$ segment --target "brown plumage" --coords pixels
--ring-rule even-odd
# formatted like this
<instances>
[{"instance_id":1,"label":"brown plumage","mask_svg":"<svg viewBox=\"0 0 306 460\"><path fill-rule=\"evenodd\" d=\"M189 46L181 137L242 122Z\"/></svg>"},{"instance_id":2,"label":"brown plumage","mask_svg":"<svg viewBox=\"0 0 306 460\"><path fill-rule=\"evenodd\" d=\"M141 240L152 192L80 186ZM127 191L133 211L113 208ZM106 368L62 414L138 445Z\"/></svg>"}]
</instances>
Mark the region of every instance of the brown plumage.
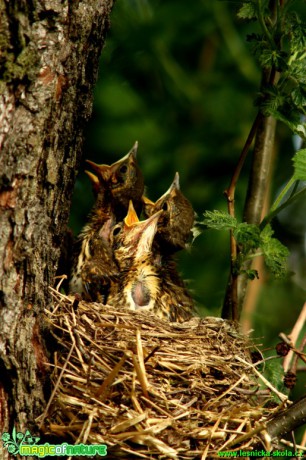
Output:
<instances>
[{"instance_id":1,"label":"brown plumage","mask_svg":"<svg viewBox=\"0 0 306 460\"><path fill-rule=\"evenodd\" d=\"M143 177L136 160L138 143L136 142L130 152L121 159L111 165L98 165L88 160L87 162L93 167L97 175L87 171L86 172L92 183L93 191L96 198L95 204L89 216L88 221L78 238L75 247L69 285L69 293L80 293L85 299L106 302L111 284L115 282L118 275L118 269L113 256L112 247L109 240L112 226L126 215L128 207L129 199L135 199L140 213L142 203L141 198L144 188Z\"/></svg>"},{"instance_id":2,"label":"brown plumage","mask_svg":"<svg viewBox=\"0 0 306 460\"><path fill-rule=\"evenodd\" d=\"M179 182L179 175L177 172L173 181L167 192L154 203L147 198L143 196L144 212L147 217L161 210L163 211L159 220L156 238L156 243L164 254L171 254L186 247L186 245L191 236L191 232L194 222L195 214L191 204L187 198L181 193Z\"/></svg>"},{"instance_id":3,"label":"brown plumage","mask_svg":"<svg viewBox=\"0 0 306 460\"><path fill-rule=\"evenodd\" d=\"M136 141L131 150L123 158L109 166L104 164L99 165L87 160L97 175L98 181L96 180L96 176L90 175L92 180L94 190L98 195L100 187L105 189L105 184L107 184L115 217L117 222L121 221L126 216L130 199L133 201L136 210L140 214L142 207L142 197L144 190L144 181L142 173L137 163L137 154L138 144Z\"/></svg>"},{"instance_id":4,"label":"brown plumage","mask_svg":"<svg viewBox=\"0 0 306 460\"><path fill-rule=\"evenodd\" d=\"M119 277L119 271L114 257L112 248L110 244L110 233L113 226L113 220L109 219L105 223L95 237L88 240L88 244L87 248L88 256L85 260L81 272L81 276L83 288L83 296L86 300L103 302L105 304L107 301L110 289L112 284L116 284Z\"/></svg>"},{"instance_id":5,"label":"brown plumage","mask_svg":"<svg viewBox=\"0 0 306 460\"><path fill-rule=\"evenodd\" d=\"M161 318L172 321L184 321L190 319L193 315L193 308L192 301L182 281L172 268L170 269L163 265L161 257L152 249L159 219L162 214L162 209L144 221L139 221L131 203L128 214L124 220L123 224L113 228L114 236L114 254L120 269L120 278L119 282L109 296L109 303L116 306L128 307L134 310L149 310Z\"/></svg>"},{"instance_id":6,"label":"brown plumage","mask_svg":"<svg viewBox=\"0 0 306 460\"><path fill-rule=\"evenodd\" d=\"M76 242L74 250L74 256L69 285L69 292L81 294L84 299L91 301L99 301L105 304L111 284L115 282L119 275L118 267L114 258L112 247L110 240L111 232L114 225L114 218L111 207L108 205L104 195L100 193L95 206L90 215L89 221L80 234Z\"/></svg>"}]
</instances>

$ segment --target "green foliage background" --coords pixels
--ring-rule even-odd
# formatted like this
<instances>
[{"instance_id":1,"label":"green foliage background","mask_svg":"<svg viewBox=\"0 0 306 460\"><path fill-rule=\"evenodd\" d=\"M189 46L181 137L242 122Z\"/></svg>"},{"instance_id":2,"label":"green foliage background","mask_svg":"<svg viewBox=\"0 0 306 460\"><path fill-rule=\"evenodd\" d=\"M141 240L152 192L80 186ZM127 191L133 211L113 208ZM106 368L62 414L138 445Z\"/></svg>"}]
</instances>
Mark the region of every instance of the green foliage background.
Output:
<instances>
[{"instance_id":1,"label":"green foliage background","mask_svg":"<svg viewBox=\"0 0 306 460\"><path fill-rule=\"evenodd\" d=\"M146 180L147 194L153 201L164 193L172 181L176 170L180 173L181 189L190 200L201 219L205 210L226 210L226 200L222 193L228 185L236 163L257 111L254 102L258 95L261 73L245 35L258 32L256 23L243 21L237 17L240 2L199 0L194 2L171 0L121 0L115 3L111 19L111 26L101 60L99 78L95 92L93 117L88 127L84 157L99 163L112 163L128 152L135 140L139 141L138 159ZM190 251L179 255L180 268L193 293L202 315L219 315L229 272L229 233L206 230L196 239ZM280 331L289 332L305 299L305 291L293 283L289 277L284 281L275 281L265 274L266 281L260 297L254 320L255 336L262 336L267 347L278 342L277 335ZM291 131L284 125L278 125L275 150L274 178L271 191L272 197L293 172L292 159L294 151ZM82 171L87 167L83 163L76 185L71 221L72 228L77 233L83 225L93 200L89 180ZM249 157L236 191L237 216L240 220L246 191L250 161ZM303 9L303 0L298 0L297 7Z\"/></svg>"}]
</instances>

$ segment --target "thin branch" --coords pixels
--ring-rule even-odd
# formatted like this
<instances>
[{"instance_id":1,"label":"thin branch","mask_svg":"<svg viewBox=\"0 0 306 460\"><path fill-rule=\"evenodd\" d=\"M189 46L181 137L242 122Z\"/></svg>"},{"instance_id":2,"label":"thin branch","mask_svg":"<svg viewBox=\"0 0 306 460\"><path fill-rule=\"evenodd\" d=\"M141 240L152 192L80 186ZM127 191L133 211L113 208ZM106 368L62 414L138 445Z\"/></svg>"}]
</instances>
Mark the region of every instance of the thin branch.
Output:
<instances>
[{"instance_id":1,"label":"thin branch","mask_svg":"<svg viewBox=\"0 0 306 460\"><path fill-rule=\"evenodd\" d=\"M230 252L231 262L230 279L225 297L222 313L222 318L237 320L239 319L238 310L237 280L238 276L235 269L235 264L237 257L237 245L232 230L230 236ZM228 207L228 211L231 216L235 217L235 192L237 183L246 158L256 134L257 129L263 116L258 112L241 153L229 186L224 193L227 199Z\"/></svg>"},{"instance_id":2,"label":"thin branch","mask_svg":"<svg viewBox=\"0 0 306 460\"><path fill-rule=\"evenodd\" d=\"M291 359L292 359L293 353L294 353L292 349L295 345L301 332L301 331L304 326L306 322L306 303L304 303L304 305L296 322L291 332L290 336L291 342L287 342L291 348L291 350L285 358L283 364L284 370L286 373L289 368ZM286 335L282 336L282 340L286 341Z\"/></svg>"}]
</instances>

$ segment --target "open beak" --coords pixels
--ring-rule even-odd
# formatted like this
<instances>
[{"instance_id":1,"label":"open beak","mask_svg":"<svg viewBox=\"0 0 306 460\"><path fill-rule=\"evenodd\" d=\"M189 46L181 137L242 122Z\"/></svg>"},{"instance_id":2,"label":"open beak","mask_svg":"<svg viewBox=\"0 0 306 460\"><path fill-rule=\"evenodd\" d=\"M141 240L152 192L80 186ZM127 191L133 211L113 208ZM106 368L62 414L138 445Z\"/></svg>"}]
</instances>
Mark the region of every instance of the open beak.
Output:
<instances>
[{"instance_id":1,"label":"open beak","mask_svg":"<svg viewBox=\"0 0 306 460\"><path fill-rule=\"evenodd\" d=\"M134 224L139 222L139 219L133 205L132 200L130 200L129 203L128 213L124 220L124 222L127 227L131 227Z\"/></svg>"}]
</instances>

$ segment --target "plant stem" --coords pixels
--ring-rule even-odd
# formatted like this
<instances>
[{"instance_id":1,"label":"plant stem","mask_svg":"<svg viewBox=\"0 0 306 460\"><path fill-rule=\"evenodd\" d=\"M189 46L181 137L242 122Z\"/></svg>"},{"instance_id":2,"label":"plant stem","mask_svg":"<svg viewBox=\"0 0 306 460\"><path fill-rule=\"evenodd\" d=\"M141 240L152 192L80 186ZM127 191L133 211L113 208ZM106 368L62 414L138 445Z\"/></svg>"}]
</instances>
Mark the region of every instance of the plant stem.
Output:
<instances>
[{"instance_id":1,"label":"plant stem","mask_svg":"<svg viewBox=\"0 0 306 460\"><path fill-rule=\"evenodd\" d=\"M260 229L262 230L278 213L296 200L306 193L306 187L304 188L298 192L293 194L282 204L274 209L274 211L269 212L269 213L263 220L260 225Z\"/></svg>"},{"instance_id":2,"label":"plant stem","mask_svg":"<svg viewBox=\"0 0 306 460\"><path fill-rule=\"evenodd\" d=\"M273 48L274 44L273 38L268 29L266 25L264 17L263 12L262 0L258 0L258 9L257 11L258 15L258 19L261 26L267 38L272 46Z\"/></svg>"},{"instance_id":3,"label":"plant stem","mask_svg":"<svg viewBox=\"0 0 306 460\"><path fill-rule=\"evenodd\" d=\"M238 273L236 273L235 265L237 257L237 245L232 230L230 233L230 255L231 259L230 266L230 279L227 287L222 312L222 318L237 320L239 319L238 308L238 294L237 289L238 277ZM224 193L227 198L228 207L228 211L231 216L235 217L235 202L234 204L236 185L238 180L247 155L251 146L262 117L261 113L258 112L250 131L240 156L229 186Z\"/></svg>"},{"instance_id":4,"label":"plant stem","mask_svg":"<svg viewBox=\"0 0 306 460\"><path fill-rule=\"evenodd\" d=\"M279 206L284 197L294 183L296 179L295 180L293 175L289 180L276 199L272 205L270 211L271 213L275 211Z\"/></svg>"},{"instance_id":5,"label":"plant stem","mask_svg":"<svg viewBox=\"0 0 306 460\"><path fill-rule=\"evenodd\" d=\"M273 152L273 146L276 124L276 120L271 117L262 119L257 131L253 156L253 161L250 175L249 184L244 210L244 221L248 223L259 225L262 217L262 213L268 189ZM238 312L241 313L245 297L248 280L247 276L241 275L238 281ZM251 263L249 260L245 269L250 267Z\"/></svg>"}]
</instances>

